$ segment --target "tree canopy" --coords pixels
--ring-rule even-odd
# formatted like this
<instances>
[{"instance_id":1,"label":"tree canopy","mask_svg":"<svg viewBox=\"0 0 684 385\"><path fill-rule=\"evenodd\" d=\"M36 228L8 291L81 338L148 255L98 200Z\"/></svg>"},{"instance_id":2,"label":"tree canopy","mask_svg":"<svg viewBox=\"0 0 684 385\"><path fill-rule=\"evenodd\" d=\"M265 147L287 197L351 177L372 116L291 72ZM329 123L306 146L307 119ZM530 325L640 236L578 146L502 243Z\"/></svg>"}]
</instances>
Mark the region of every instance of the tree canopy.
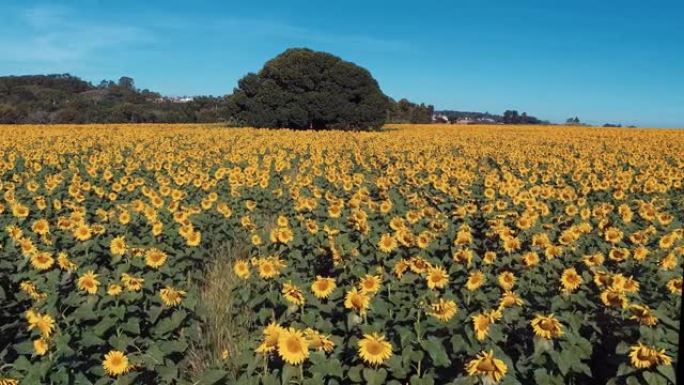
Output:
<instances>
[{"instance_id":1,"label":"tree canopy","mask_svg":"<svg viewBox=\"0 0 684 385\"><path fill-rule=\"evenodd\" d=\"M238 120L255 127L284 127L296 129L322 129L326 128L349 129L379 129L385 121L390 100L382 93L377 82L367 70L333 55L304 48L292 48L268 61L258 73L250 73L241 79L231 98L236 110L235 116Z\"/></svg>"}]
</instances>

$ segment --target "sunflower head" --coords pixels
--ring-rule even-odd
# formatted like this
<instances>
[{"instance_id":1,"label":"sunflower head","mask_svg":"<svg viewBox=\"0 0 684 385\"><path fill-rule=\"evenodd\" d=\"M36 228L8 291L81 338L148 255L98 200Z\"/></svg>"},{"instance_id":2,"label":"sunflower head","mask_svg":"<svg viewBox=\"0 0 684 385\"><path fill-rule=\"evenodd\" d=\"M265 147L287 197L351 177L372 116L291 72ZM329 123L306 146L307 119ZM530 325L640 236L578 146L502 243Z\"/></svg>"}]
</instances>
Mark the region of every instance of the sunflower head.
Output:
<instances>
[{"instance_id":1,"label":"sunflower head","mask_svg":"<svg viewBox=\"0 0 684 385\"><path fill-rule=\"evenodd\" d=\"M363 339L358 342L358 352L359 356L364 362L373 366L377 366L389 359L392 355L392 347L391 343L385 340L385 336L378 333L374 333L370 334L365 334Z\"/></svg>"}]
</instances>

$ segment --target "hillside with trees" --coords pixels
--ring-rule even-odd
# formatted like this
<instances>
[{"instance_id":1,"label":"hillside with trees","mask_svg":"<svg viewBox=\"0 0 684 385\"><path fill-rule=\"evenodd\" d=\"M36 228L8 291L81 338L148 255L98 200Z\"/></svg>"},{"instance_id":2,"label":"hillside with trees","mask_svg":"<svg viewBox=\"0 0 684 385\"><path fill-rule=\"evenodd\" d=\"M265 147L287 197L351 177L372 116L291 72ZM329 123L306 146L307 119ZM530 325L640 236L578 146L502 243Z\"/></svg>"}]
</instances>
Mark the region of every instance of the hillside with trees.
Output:
<instances>
[{"instance_id":1,"label":"hillside with trees","mask_svg":"<svg viewBox=\"0 0 684 385\"><path fill-rule=\"evenodd\" d=\"M147 90L136 89L134 81L131 77L121 77L118 82L110 81L103 81L97 86L68 74L13 76L0 77L0 123L36 123L40 124L61 123L140 123L163 122L173 123L190 122L217 122L227 115L227 102L225 98L207 97L199 97L183 103L162 96L158 93Z\"/></svg>"},{"instance_id":2,"label":"hillside with trees","mask_svg":"<svg viewBox=\"0 0 684 385\"><path fill-rule=\"evenodd\" d=\"M246 125L262 127L288 127L298 129L340 128L347 129L376 129L387 123L466 123L537 124L548 123L526 113L519 114L517 110L507 110L502 115L448 110L436 111L432 105L414 103L404 98L397 101L384 94L368 70L330 54L302 48L288 50L267 62L259 72L245 75L231 94L220 97L204 96L189 98L171 98L146 89L137 89L133 78L121 77L118 81L104 80L96 85L69 74L14 76L0 77L0 123L8 124L99 123L206 123L223 122L233 125Z\"/></svg>"}]
</instances>

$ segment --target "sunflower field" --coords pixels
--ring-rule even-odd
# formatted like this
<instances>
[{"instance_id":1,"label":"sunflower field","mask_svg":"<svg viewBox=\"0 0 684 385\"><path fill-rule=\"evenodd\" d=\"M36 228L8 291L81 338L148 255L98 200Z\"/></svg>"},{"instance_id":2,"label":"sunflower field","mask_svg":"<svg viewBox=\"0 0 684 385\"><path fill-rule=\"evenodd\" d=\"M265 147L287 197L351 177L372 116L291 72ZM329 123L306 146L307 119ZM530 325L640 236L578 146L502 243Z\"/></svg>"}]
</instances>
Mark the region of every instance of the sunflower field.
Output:
<instances>
[{"instance_id":1,"label":"sunflower field","mask_svg":"<svg viewBox=\"0 0 684 385\"><path fill-rule=\"evenodd\" d=\"M679 342L684 246L684 132L675 130L608 129L554 126L495 126L397 125L378 132L315 132L221 127L213 125L96 125L90 126L0 126L0 384L414 384L674 384ZM201 373L188 374L187 363L191 347L203 345L208 312L229 312L244 338L223 348ZM223 294L234 306L218 310L201 301L205 267L212 261L217 244L233 244L225 279L235 284Z\"/></svg>"}]
</instances>

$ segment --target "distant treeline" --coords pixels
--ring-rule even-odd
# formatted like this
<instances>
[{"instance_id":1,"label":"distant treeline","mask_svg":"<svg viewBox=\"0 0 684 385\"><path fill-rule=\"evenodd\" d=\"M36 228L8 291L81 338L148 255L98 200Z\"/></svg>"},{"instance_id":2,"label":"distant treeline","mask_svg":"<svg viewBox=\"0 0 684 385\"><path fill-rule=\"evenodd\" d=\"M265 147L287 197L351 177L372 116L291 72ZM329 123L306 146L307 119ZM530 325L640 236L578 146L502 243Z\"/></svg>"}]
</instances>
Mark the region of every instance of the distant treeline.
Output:
<instances>
[{"instance_id":1,"label":"distant treeline","mask_svg":"<svg viewBox=\"0 0 684 385\"><path fill-rule=\"evenodd\" d=\"M187 123L200 123L223 122L239 124L235 117L237 108L231 99L231 94L222 97L204 96L189 98L169 98L147 89L136 89L133 78L123 77L116 82L104 80L97 85L68 74L50 75L10 76L0 77L0 123ZM434 107L423 104L416 104L404 99L397 101L388 98L387 123L431 123Z\"/></svg>"},{"instance_id":2,"label":"distant treeline","mask_svg":"<svg viewBox=\"0 0 684 385\"><path fill-rule=\"evenodd\" d=\"M520 113L516 110L506 110L502 115L494 114L487 112L474 112L464 111L442 110L435 112L437 119L454 123L489 123L512 124L548 124L548 121L543 121L533 116L529 115L525 112Z\"/></svg>"},{"instance_id":3,"label":"distant treeline","mask_svg":"<svg viewBox=\"0 0 684 385\"><path fill-rule=\"evenodd\" d=\"M127 123L158 122L178 123L185 122L214 122L223 120L229 113L226 98L208 97L198 97L186 102L181 102L163 97L158 93L147 90L136 90L133 78L121 77L118 82L110 81L103 81L97 86L68 74L42 75L0 77L0 123Z\"/></svg>"}]
</instances>

